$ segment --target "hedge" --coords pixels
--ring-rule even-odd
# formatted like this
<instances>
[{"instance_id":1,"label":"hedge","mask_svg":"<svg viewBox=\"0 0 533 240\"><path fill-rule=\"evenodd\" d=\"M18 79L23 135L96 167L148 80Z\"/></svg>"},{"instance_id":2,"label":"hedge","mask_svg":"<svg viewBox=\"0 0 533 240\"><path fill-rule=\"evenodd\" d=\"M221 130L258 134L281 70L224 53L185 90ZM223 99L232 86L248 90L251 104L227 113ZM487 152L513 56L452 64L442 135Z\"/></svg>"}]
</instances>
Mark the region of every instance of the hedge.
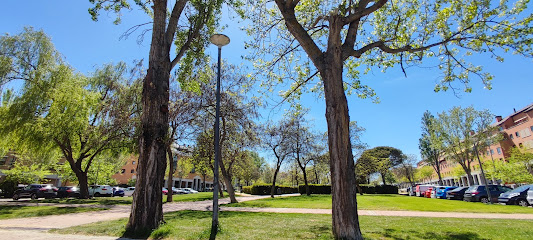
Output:
<instances>
[{"instance_id":1,"label":"hedge","mask_svg":"<svg viewBox=\"0 0 533 240\"><path fill-rule=\"evenodd\" d=\"M387 185L371 186L367 185L360 185L361 189L364 194L397 194L398 192L398 188L397 186ZM311 194L331 194L331 186L329 185L309 184L309 186ZM304 194L306 194L305 185L300 185L299 188L299 193ZM359 193L358 190L357 188L357 192Z\"/></svg>"},{"instance_id":2,"label":"hedge","mask_svg":"<svg viewBox=\"0 0 533 240\"><path fill-rule=\"evenodd\" d=\"M254 195L269 195L271 192L272 184L259 184L255 185L243 187L243 192ZM297 187L292 187L280 185L276 185L276 189L275 194L277 195L284 194L297 193L298 191Z\"/></svg>"},{"instance_id":3,"label":"hedge","mask_svg":"<svg viewBox=\"0 0 533 240\"><path fill-rule=\"evenodd\" d=\"M398 194L398 187L390 185L380 185L376 186L366 185L360 185L361 189L364 194ZM271 190L271 184L257 184L259 185L248 186L244 186L242 189L244 193L255 195L269 195ZM297 187L280 186L276 185L276 195L283 194L295 193L306 194L305 185L299 185L298 189ZM310 192L312 194L331 194L331 185L309 184Z\"/></svg>"},{"instance_id":4,"label":"hedge","mask_svg":"<svg viewBox=\"0 0 533 240\"><path fill-rule=\"evenodd\" d=\"M331 187L330 185L316 184L308 184L310 192L310 194L331 194ZM299 193L302 194L306 194L306 190L305 185L299 185Z\"/></svg>"}]
</instances>

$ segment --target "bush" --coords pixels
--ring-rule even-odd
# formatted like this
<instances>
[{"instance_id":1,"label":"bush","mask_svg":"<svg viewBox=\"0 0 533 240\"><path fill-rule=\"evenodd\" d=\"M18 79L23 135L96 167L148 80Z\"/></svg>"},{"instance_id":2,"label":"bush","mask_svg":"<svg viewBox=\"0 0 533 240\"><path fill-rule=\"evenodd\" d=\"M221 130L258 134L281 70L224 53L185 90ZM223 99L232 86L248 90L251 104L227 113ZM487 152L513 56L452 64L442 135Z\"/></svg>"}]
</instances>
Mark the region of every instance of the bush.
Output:
<instances>
[{"instance_id":1,"label":"bush","mask_svg":"<svg viewBox=\"0 0 533 240\"><path fill-rule=\"evenodd\" d=\"M9 198L13 196L13 194L17 189L17 182L8 180L6 180L1 183L0 184L0 188L2 191L3 198L4 197Z\"/></svg>"},{"instance_id":2,"label":"bush","mask_svg":"<svg viewBox=\"0 0 533 240\"><path fill-rule=\"evenodd\" d=\"M398 192L398 188L397 186L387 185L379 185L375 186L365 185L360 185L361 188L363 193L370 194L397 194Z\"/></svg>"},{"instance_id":3,"label":"bush","mask_svg":"<svg viewBox=\"0 0 533 240\"><path fill-rule=\"evenodd\" d=\"M250 194L255 195L269 195L271 192L272 184L257 184L252 186L251 187ZM280 186L276 185L275 195L295 193L297 193L299 188L280 185ZM244 189L246 187L243 187L243 191L245 191L245 193L248 193Z\"/></svg>"},{"instance_id":4,"label":"bush","mask_svg":"<svg viewBox=\"0 0 533 240\"><path fill-rule=\"evenodd\" d=\"M308 184L310 192L310 194L331 194L331 185L317 184ZM305 185L299 185L299 193L302 194L306 194L306 190Z\"/></svg>"},{"instance_id":5,"label":"bush","mask_svg":"<svg viewBox=\"0 0 533 240\"><path fill-rule=\"evenodd\" d=\"M398 188L397 186L387 185L380 185L376 186L370 185L360 185L361 189L364 194L397 194L398 192ZM331 194L331 185L309 184L310 192L312 194ZM299 193L304 194L306 194L305 185L300 185L299 188ZM356 189L357 193L359 193L358 189Z\"/></svg>"},{"instance_id":6,"label":"bush","mask_svg":"<svg viewBox=\"0 0 533 240\"><path fill-rule=\"evenodd\" d=\"M243 192L248 194L252 194L252 186L243 186L242 189Z\"/></svg>"}]
</instances>

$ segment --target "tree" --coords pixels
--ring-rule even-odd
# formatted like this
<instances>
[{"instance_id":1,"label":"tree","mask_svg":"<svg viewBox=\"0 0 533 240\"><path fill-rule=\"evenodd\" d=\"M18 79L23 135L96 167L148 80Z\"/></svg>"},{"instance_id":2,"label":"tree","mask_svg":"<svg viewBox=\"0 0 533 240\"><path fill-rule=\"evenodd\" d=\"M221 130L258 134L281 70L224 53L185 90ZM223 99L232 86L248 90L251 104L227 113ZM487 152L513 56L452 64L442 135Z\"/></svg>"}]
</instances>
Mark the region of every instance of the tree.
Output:
<instances>
[{"instance_id":1,"label":"tree","mask_svg":"<svg viewBox=\"0 0 533 240\"><path fill-rule=\"evenodd\" d=\"M423 181L425 181L430 180L430 179L433 174L434 170L429 166L423 166L423 167L419 169L416 173L415 177Z\"/></svg>"},{"instance_id":2,"label":"tree","mask_svg":"<svg viewBox=\"0 0 533 240\"><path fill-rule=\"evenodd\" d=\"M362 153L360 158L358 160L368 169L364 172L371 173L379 173L382 179L383 185L387 185L386 176L390 173L390 169L399 165L404 161L405 157L401 150L392 147L382 146L366 150Z\"/></svg>"},{"instance_id":3,"label":"tree","mask_svg":"<svg viewBox=\"0 0 533 240\"><path fill-rule=\"evenodd\" d=\"M221 83L224 87L224 91L221 92L220 127L221 134L220 139L221 153L220 170L231 202L236 203L235 191L232 183L237 166L244 159L245 150L253 149L258 143L256 126L254 120L258 117L257 108L258 102L249 98L246 94L249 93L250 88L249 79L244 75L239 67L231 65L226 65L221 70ZM199 121L198 125L202 128L201 132L209 131L214 133L213 125L214 126L216 99L214 78L207 78L206 81L200 84L201 94L201 108ZM204 68L205 73L203 75L209 76L213 71L209 68Z\"/></svg>"},{"instance_id":4,"label":"tree","mask_svg":"<svg viewBox=\"0 0 533 240\"><path fill-rule=\"evenodd\" d=\"M128 232L147 231L157 228L163 220L162 201L162 194L161 189L166 167L169 108L169 80L172 69L179 65L179 74L187 75L197 60L201 61L205 46L208 44L208 38L213 32L223 0L176 0L170 10L166 0L134 0L133 2L149 15L152 19L151 38L148 68L147 73L143 81L141 128L142 133L139 141L140 151L136 187L129 221L126 227ZM124 0L88 0L95 5L88 11L96 21L101 10L112 11L117 14L116 23L120 22L120 13L123 8L131 9L130 1ZM172 58L171 51L173 43L176 47L176 54Z\"/></svg>"},{"instance_id":5,"label":"tree","mask_svg":"<svg viewBox=\"0 0 533 240\"><path fill-rule=\"evenodd\" d=\"M411 184L409 185L414 186L415 179L416 165L418 161L416 155L410 154L405 156L405 158L393 171L398 179L402 179L406 180Z\"/></svg>"},{"instance_id":6,"label":"tree","mask_svg":"<svg viewBox=\"0 0 533 240\"><path fill-rule=\"evenodd\" d=\"M499 179L505 182L524 183L533 183L533 165L532 161L533 157L533 153L517 148L513 148L507 162L505 161L485 161L483 164L487 166L487 175L496 179Z\"/></svg>"},{"instance_id":7,"label":"tree","mask_svg":"<svg viewBox=\"0 0 533 240\"><path fill-rule=\"evenodd\" d=\"M333 202L332 209L333 231L334 237L340 239L362 239L358 219L354 185L355 179L353 160L349 138L349 117L345 89L349 92L356 91L360 97L374 97L374 92L361 83L360 76L374 67L386 69L398 65L405 71L405 66L420 65L425 58L434 58L440 60L439 69L443 71L443 79L434 90L448 90L456 80L465 85L465 91L470 92L469 77L479 77L489 89L491 76L482 72L482 68L468 63L468 56L473 53L488 52L498 60L502 60L496 49L515 52L525 56L531 57L531 15L523 13L527 6L523 1L510 2L476 1L428 1L424 2L401 0L390 1L386 0L338 0L325 2L312 0L274 0L275 4L267 4L271 0L249 1L251 7L240 12L253 22L247 33L256 36L246 47L256 50L252 55L271 86L284 81L294 81L290 88L284 95L301 94L305 85L320 77L320 82L310 91L324 89L330 149ZM352 81L343 81L345 75ZM302 55L306 55L310 61L306 61ZM343 74L344 67L348 73Z\"/></svg>"},{"instance_id":8,"label":"tree","mask_svg":"<svg viewBox=\"0 0 533 240\"><path fill-rule=\"evenodd\" d=\"M290 155L291 151L289 144L290 139L289 132L284 130L291 128L291 122L286 120L287 119L283 119L275 124L268 124L264 127L261 144L270 151L272 151L272 153L276 159L276 161L273 175L272 180L271 197L274 198L276 182L281 166Z\"/></svg>"},{"instance_id":9,"label":"tree","mask_svg":"<svg viewBox=\"0 0 533 240\"><path fill-rule=\"evenodd\" d=\"M437 123L435 118L429 111L425 111L423 115L422 120L422 136L419 140L419 148L421 152L422 157L425 162L434 169L439 179L439 185L443 185L440 167L440 158L443 152L442 147L442 137L439 132L436 128Z\"/></svg>"},{"instance_id":10,"label":"tree","mask_svg":"<svg viewBox=\"0 0 533 240\"><path fill-rule=\"evenodd\" d=\"M88 173L93 162L101 155L131 150L133 146L132 139L135 133L135 119L139 112L136 98L139 88L135 83L136 75L132 75L129 79L125 76L127 68L125 63L103 65L90 78L77 73L63 62L47 36L41 31L35 31L27 27L22 33L16 36L4 36L0 44L2 61L6 63L0 76L2 81L23 80L23 85L20 94L14 95L9 105L4 105L0 110L0 132L11 139L12 149L23 148L34 152L47 151L52 148L60 150L80 184L80 198L88 198Z\"/></svg>"},{"instance_id":11,"label":"tree","mask_svg":"<svg viewBox=\"0 0 533 240\"><path fill-rule=\"evenodd\" d=\"M471 107L466 108L454 107L447 112L443 112L439 114L438 122L435 126L437 130L442 137L443 147L447 156L462 167L467 176L469 185L473 185L474 181L471 172L472 172L471 165L475 160L474 144L476 144L478 149L485 149L486 145L493 136L496 129L491 125L492 115L488 110L479 111Z\"/></svg>"}]
</instances>

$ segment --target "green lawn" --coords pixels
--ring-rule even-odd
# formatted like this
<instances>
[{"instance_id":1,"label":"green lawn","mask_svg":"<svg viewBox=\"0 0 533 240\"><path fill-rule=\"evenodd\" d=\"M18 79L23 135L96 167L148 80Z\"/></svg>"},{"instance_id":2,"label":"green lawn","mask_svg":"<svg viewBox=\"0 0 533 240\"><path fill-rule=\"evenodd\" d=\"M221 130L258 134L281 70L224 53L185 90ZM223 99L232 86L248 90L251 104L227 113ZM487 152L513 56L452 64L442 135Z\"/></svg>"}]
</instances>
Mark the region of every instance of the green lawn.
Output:
<instances>
[{"instance_id":1,"label":"green lawn","mask_svg":"<svg viewBox=\"0 0 533 240\"><path fill-rule=\"evenodd\" d=\"M360 216L361 228L365 239L467 239L471 240L484 239L533 239L533 221L527 220L505 220L485 219L481 222L470 219L440 218L384 217L380 216ZM237 212L221 212L220 221L222 230L216 239L331 239L331 215L303 214L257 213ZM151 233L150 239L209 239L211 219L211 212L191 211L182 211L165 214L165 224ZM116 221L102 222L53 231L60 233L67 234L106 235L118 237L122 236L127 219L121 219Z\"/></svg>"},{"instance_id":2,"label":"green lawn","mask_svg":"<svg viewBox=\"0 0 533 240\"><path fill-rule=\"evenodd\" d=\"M90 199L83 199L67 198L61 199L57 198L53 199L48 199L32 200L29 202L40 203L50 203L73 204L89 204L112 205L130 205L132 202L132 197L97 197ZM190 202L207 200L211 200L213 196L213 192L199 192L201 193L191 194L173 195L173 202ZM163 195L163 202L166 202L167 197ZM227 193L223 196L227 197Z\"/></svg>"},{"instance_id":3,"label":"green lawn","mask_svg":"<svg viewBox=\"0 0 533 240\"><path fill-rule=\"evenodd\" d=\"M496 204L490 205L477 202L465 202L456 200L434 199L415 197L411 197L399 195L378 195L366 194L362 196L357 195L358 209L365 210L397 210L420 211L451 212L495 213L526 213L533 214L533 208L529 208L517 206L507 206ZM331 209L331 195L316 195L306 196L291 197L269 198L226 205L232 207L260 207L283 208L304 208L327 209Z\"/></svg>"},{"instance_id":4,"label":"green lawn","mask_svg":"<svg viewBox=\"0 0 533 240\"><path fill-rule=\"evenodd\" d=\"M22 218L42 216L55 215L59 215L64 214L86 212L107 210L107 208L86 208L64 207L42 206L0 206L0 219Z\"/></svg>"}]
</instances>

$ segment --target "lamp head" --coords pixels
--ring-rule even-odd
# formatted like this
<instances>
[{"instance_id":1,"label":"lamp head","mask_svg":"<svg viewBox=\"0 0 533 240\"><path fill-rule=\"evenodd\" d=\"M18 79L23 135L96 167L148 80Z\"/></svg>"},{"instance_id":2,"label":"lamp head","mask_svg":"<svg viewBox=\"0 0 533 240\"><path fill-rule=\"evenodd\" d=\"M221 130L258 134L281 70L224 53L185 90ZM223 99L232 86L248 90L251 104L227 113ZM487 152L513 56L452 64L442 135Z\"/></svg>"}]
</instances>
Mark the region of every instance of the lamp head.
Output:
<instances>
[{"instance_id":1,"label":"lamp head","mask_svg":"<svg viewBox=\"0 0 533 240\"><path fill-rule=\"evenodd\" d=\"M219 48L226 45L230 43L230 38L223 34L215 34L210 37L210 42L219 47Z\"/></svg>"}]
</instances>

